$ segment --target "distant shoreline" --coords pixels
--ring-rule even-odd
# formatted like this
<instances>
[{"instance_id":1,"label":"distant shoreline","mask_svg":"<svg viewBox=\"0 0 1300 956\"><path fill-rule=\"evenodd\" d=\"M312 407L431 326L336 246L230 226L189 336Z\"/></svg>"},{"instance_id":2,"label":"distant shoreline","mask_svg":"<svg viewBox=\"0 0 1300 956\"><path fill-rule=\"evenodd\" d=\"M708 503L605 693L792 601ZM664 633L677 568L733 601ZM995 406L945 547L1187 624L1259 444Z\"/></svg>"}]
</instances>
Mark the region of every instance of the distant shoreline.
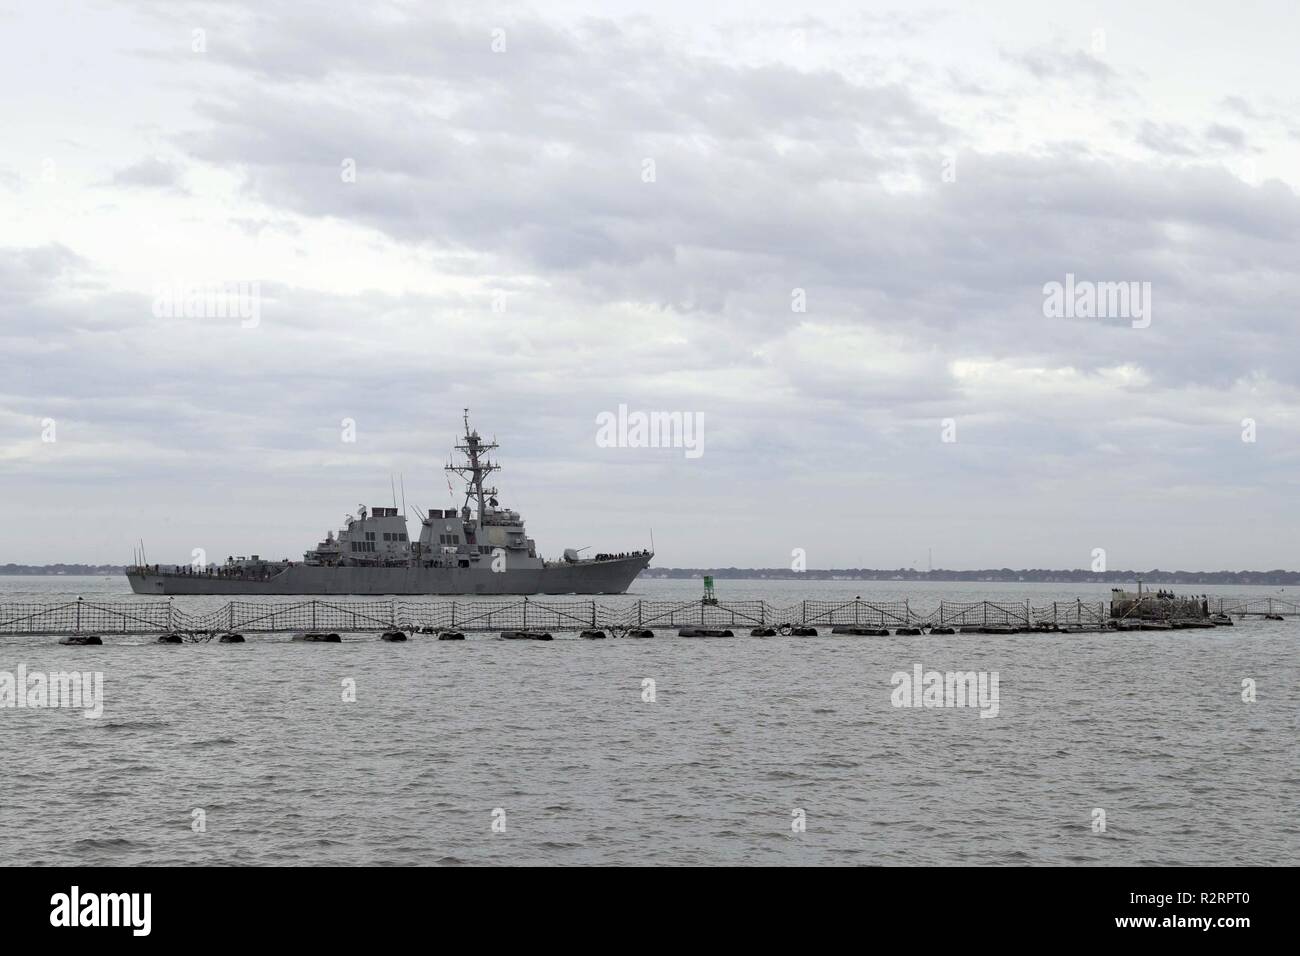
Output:
<instances>
[{"instance_id":1,"label":"distant shoreline","mask_svg":"<svg viewBox=\"0 0 1300 956\"><path fill-rule=\"evenodd\" d=\"M1123 570L1096 572L1079 569L985 569L965 571L940 569L927 572L910 569L811 569L799 572L784 568L652 568L639 574L639 579L699 579L708 574L717 579L780 580L959 582L1004 583L1073 583L1130 585L1138 579L1148 584L1195 585L1251 585L1300 586L1300 571L1281 570L1255 571L1205 571ZM0 566L0 576L110 576L124 574L125 566L108 565L56 564L43 566L7 564Z\"/></svg>"},{"instance_id":2,"label":"distant shoreline","mask_svg":"<svg viewBox=\"0 0 1300 956\"><path fill-rule=\"evenodd\" d=\"M651 567L638 576L643 579L690 579L710 575L716 579L786 580L955 582L1006 583L1069 583L1131 585L1140 578L1145 584L1206 585L1230 584L1243 585L1300 585L1300 571L1281 570L1257 571L1206 571L1122 570L1096 572L1080 569L982 569L969 571L938 569L929 572L910 569L809 569L798 573L787 568L765 569L707 569L657 568Z\"/></svg>"}]
</instances>

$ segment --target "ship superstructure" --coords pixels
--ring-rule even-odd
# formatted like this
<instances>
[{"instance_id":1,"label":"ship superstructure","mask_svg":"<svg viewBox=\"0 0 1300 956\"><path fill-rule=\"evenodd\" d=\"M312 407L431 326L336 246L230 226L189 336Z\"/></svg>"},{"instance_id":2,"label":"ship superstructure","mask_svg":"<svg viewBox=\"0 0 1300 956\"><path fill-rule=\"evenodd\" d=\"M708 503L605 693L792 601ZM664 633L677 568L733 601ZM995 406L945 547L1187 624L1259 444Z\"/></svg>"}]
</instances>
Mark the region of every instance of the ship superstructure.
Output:
<instances>
[{"instance_id":1,"label":"ship superstructure","mask_svg":"<svg viewBox=\"0 0 1300 956\"><path fill-rule=\"evenodd\" d=\"M486 479L501 467L489 457L500 446L484 440L469 424L468 410L464 411L464 438L454 447L464 461L447 463L444 470L465 480L464 503L459 509L432 509L420 515L419 538L410 541L407 518L397 507L359 507L336 534L332 530L298 562L230 556L224 565L204 567L137 565L126 572L134 592L152 594L594 594L623 593L654 555L645 550L581 557L579 550L566 549L560 561L543 560L519 513L499 505L497 488L486 486Z\"/></svg>"}]
</instances>

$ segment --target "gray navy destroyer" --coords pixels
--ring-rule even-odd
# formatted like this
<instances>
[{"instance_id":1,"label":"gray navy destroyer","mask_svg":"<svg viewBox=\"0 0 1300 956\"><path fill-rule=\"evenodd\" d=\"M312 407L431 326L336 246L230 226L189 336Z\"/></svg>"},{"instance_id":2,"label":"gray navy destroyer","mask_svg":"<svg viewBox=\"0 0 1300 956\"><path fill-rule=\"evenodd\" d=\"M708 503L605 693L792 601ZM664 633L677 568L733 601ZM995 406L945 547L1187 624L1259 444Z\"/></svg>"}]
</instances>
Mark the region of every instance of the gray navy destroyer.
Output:
<instances>
[{"instance_id":1,"label":"gray navy destroyer","mask_svg":"<svg viewBox=\"0 0 1300 956\"><path fill-rule=\"evenodd\" d=\"M140 594L333 595L621 594L654 556L647 550L583 557L578 549L566 549L561 560L543 560L518 513L499 506L496 489L485 487L485 479L501 467L487 457L500 446L486 442L469 425L467 409L463 442L455 447L465 460L444 469L465 479L465 505L455 510L433 509L421 515L419 539L410 541L406 516L395 507L360 507L337 534L330 532L298 562L232 556L224 565L200 567L136 564L126 572L133 591Z\"/></svg>"}]
</instances>

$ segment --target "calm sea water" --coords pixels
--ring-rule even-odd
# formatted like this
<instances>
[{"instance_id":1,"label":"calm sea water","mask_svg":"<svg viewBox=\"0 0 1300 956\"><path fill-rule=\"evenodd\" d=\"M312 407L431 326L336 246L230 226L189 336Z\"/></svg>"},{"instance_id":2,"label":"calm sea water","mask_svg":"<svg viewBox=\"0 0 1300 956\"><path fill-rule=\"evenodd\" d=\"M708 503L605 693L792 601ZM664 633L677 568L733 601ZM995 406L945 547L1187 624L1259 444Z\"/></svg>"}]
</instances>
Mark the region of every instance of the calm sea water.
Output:
<instances>
[{"instance_id":1,"label":"calm sea water","mask_svg":"<svg viewBox=\"0 0 1300 956\"><path fill-rule=\"evenodd\" d=\"M1297 620L1163 634L684 639L504 642L479 634L462 643L420 639L393 645L358 635L340 645L294 645L281 636L250 636L248 644L160 646L118 637L102 648L65 648L48 638L0 638L0 671L100 670L104 673L105 713L97 721L70 710L0 709L0 860L10 864L1269 864L1300 863ZM721 597L789 604L805 598L902 600L928 608L941 600L1104 600L1108 589L1073 585L719 581ZM999 713L989 720L974 708L930 709L893 707L891 674L923 669L998 672ZM0 601L133 600L122 578L0 578ZM639 581L625 600L695 597L698 581ZM1279 594L1268 588L1197 589L1236 596ZM203 611L223 598L177 598L177 605ZM1257 684L1255 703L1241 700L1247 677ZM1105 832L1093 832L1096 809L1105 810ZM799 810L807 830L792 830ZM196 809L207 827L195 833Z\"/></svg>"}]
</instances>

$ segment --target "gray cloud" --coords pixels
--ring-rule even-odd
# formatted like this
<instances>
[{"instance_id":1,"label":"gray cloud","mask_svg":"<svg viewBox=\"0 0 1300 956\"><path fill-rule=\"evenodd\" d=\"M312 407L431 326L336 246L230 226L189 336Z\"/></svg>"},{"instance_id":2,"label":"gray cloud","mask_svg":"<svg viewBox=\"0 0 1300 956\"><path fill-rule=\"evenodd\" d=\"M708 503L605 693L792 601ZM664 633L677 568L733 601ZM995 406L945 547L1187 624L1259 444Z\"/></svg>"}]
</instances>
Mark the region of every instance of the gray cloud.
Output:
<instances>
[{"instance_id":1,"label":"gray cloud","mask_svg":"<svg viewBox=\"0 0 1300 956\"><path fill-rule=\"evenodd\" d=\"M1081 49L1073 49L1057 46L1042 46L1030 50L1012 51L1003 53L1005 59L1027 71L1038 80L1089 80L1099 89L1105 88L1118 78L1118 72L1103 60Z\"/></svg>"},{"instance_id":2,"label":"gray cloud","mask_svg":"<svg viewBox=\"0 0 1300 956\"><path fill-rule=\"evenodd\" d=\"M1219 155L1246 149L1246 131L1224 123L1160 117L1123 87L1129 75L1087 53L1043 46L1003 53L1024 90L977 72L905 68L915 82L826 62L722 60L645 21L503 19L507 52L491 52L493 21L335 5L327 9L205 7L209 52L140 56L183 79L193 104L164 135L182 161L118 168L112 199L133 209L144 186L170 186L188 169L192 201L218 176L244 204L227 214L232 235L295 250L301 271L267 255L233 279L261 282L263 323L157 317L146 282L110 283L98 262L33 235L0 251L0 343L8 360L0 397L0 470L28 495L55 484L61 498L96 503L121 541L144 534L184 555L199 535L214 553L260 546L289 553L402 470L413 502L433 507L447 491L436 472L464 404L508 445L503 488L547 549L611 538L637 546L652 520L667 563L780 564L799 541L776 540L756 514L797 518L814 564L874 564L946 534L968 563L1082 564L1098 543L1141 553L1145 523L1172 518L1203 565L1221 564L1218 536L1177 516L1242 497L1292 523L1298 374L1292 362L1300 203L1281 181L1248 185L1217 164ZM709 439L703 460L594 447L594 415L618 406L702 411ZM1043 86L1108 103L1121 146L1142 145L1141 160L1079 128L1068 140L1027 144L983 129L991 108L1003 133L1020 133ZM1084 280L1151 282L1154 322L1044 318L1042 286L1071 273ZM330 288L371 245L440 280L436 291ZM57 450L31 443L42 417L64 421ZM145 491L155 514L120 507L122 486ZM863 23L888 38L916 38L926 26ZM1240 420L1254 415L1269 440L1243 447ZM194 207L182 206L151 221L179 231ZM358 421L358 447L338 442L343 417ZM956 446L938 442L940 420L958 420ZM993 101L963 113L950 97ZM999 538L1014 512L1024 537ZM806 294L807 312L791 311L793 290ZM344 159L356 161L355 183L340 176Z\"/></svg>"},{"instance_id":3,"label":"gray cloud","mask_svg":"<svg viewBox=\"0 0 1300 956\"><path fill-rule=\"evenodd\" d=\"M1246 142L1245 133L1241 129L1223 124L1216 123L1210 125L1205 132L1206 139L1212 143L1219 144L1239 150L1244 148Z\"/></svg>"},{"instance_id":4,"label":"gray cloud","mask_svg":"<svg viewBox=\"0 0 1300 956\"><path fill-rule=\"evenodd\" d=\"M118 186L183 190L183 176L181 170L174 164L156 157L147 157L114 173L111 182Z\"/></svg>"}]
</instances>

